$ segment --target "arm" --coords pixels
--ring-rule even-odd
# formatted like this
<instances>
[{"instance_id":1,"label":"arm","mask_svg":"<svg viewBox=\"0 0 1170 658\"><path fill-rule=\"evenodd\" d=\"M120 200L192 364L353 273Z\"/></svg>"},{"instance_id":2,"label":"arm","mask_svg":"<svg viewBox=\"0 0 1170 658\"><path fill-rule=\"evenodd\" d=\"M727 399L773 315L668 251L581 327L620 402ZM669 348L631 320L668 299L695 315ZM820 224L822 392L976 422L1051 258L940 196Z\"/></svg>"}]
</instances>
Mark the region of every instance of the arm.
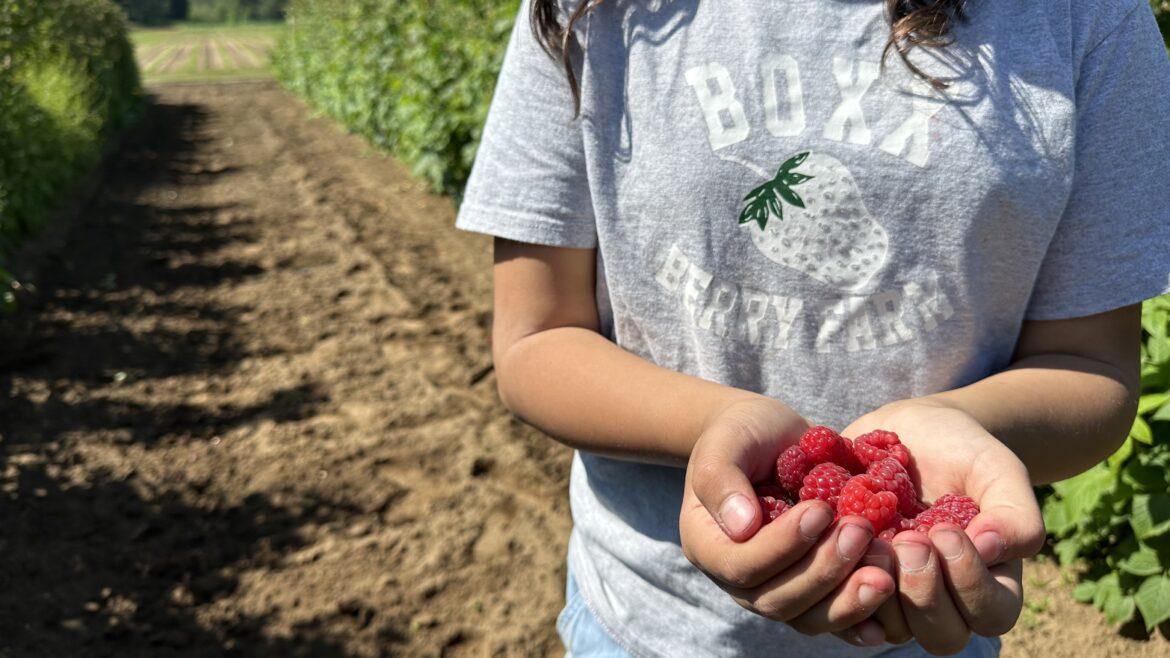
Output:
<instances>
[{"instance_id":1,"label":"arm","mask_svg":"<svg viewBox=\"0 0 1170 658\"><path fill-rule=\"evenodd\" d=\"M792 409L754 393L687 376L650 363L626 351L600 335L594 291L595 250L544 247L497 239L495 249L495 310L492 347L501 399L513 413L569 446L607 456L684 466L706 423L736 402L753 402L770 405L796 427L804 422Z\"/></svg>"},{"instance_id":2,"label":"arm","mask_svg":"<svg viewBox=\"0 0 1170 658\"><path fill-rule=\"evenodd\" d=\"M958 409L973 417L990 433L1014 451L1028 469L1035 484L1047 483L1080 473L1110 455L1126 437L1135 416L1140 384L1140 304L1087 317L1054 321L1035 321L1024 324L1013 364L1004 371L966 387L925 398L925 400Z\"/></svg>"}]
</instances>

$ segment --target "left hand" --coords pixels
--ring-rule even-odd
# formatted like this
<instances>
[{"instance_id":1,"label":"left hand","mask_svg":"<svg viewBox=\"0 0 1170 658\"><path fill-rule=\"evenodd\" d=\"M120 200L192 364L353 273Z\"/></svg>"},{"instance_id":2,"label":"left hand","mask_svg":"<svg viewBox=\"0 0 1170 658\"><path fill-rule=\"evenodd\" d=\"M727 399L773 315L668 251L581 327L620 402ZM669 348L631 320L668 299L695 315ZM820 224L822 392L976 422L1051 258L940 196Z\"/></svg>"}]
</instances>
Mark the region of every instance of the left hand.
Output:
<instances>
[{"instance_id":1,"label":"left hand","mask_svg":"<svg viewBox=\"0 0 1170 658\"><path fill-rule=\"evenodd\" d=\"M966 413L930 400L913 400L889 405L860 418L843 431L843 436L854 437L878 428L896 432L912 454L911 475L927 502L947 493L970 495L982 509L964 531L953 525L938 525L926 536L916 532L900 532L889 545L876 539L863 564L891 564L898 586L898 596L889 599L872 617L840 635L848 641L875 636L874 623L879 624L887 642L901 643L914 638L929 652L949 656L965 647L972 633L992 637L1009 631L1022 610L1022 559L1040 551L1046 534L1026 466L1013 453Z\"/></svg>"}]
</instances>

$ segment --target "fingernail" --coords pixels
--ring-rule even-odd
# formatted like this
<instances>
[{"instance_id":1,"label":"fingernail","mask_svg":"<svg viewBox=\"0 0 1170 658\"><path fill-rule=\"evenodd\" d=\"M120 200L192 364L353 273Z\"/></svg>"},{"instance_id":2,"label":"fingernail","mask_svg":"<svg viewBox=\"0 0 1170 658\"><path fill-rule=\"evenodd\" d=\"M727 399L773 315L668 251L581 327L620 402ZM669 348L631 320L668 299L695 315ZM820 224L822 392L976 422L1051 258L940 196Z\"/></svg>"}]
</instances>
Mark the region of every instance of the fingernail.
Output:
<instances>
[{"instance_id":1,"label":"fingernail","mask_svg":"<svg viewBox=\"0 0 1170 658\"><path fill-rule=\"evenodd\" d=\"M809 541L815 541L829 526L833 520L833 515L827 508L820 506L815 506L805 511L799 521L799 531L804 538Z\"/></svg>"},{"instance_id":2,"label":"fingernail","mask_svg":"<svg viewBox=\"0 0 1170 658\"><path fill-rule=\"evenodd\" d=\"M872 623L865 623L859 624L856 633L858 638L861 643L867 646L875 646L884 642L885 638L884 630L877 622Z\"/></svg>"},{"instance_id":3,"label":"fingernail","mask_svg":"<svg viewBox=\"0 0 1170 658\"><path fill-rule=\"evenodd\" d=\"M858 590L858 598L859 602L863 608L870 608L876 606L880 599L880 592L875 588L867 584L861 584Z\"/></svg>"},{"instance_id":4,"label":"fingernail","mask_svg":"<svg viewBox=\"0 0 1170 658\"><path fill-rule=\"evenodd\" d=\"M1006 549L1003 541L999 534L994 531L985 531L976 536L973 542L979 554L985 563L990 565L994 563L1002 556Z\"/></svg>"},{"instance_id":5,"label":"fingernail","mask_svg":"<svg viewBox=\"0 0 1170 658\"><path fill-rule=\"evenodd\" d=\"M861 555L868 546L872 536L865 528L852 524L846 524L841 528L838 538L838 548L841 558L845 560L851 560Z\"/></svg>"},{"instance_id":6,"label":"fingernail","mask_svg":"<svg viewBox=\"0 0 1170 658\"><path fill-rule=\"evenodd\" d=\"M727 498L721 506L719 512L719 521L726 533L733 537L741 535L748 529L753 520L755 513L753 505L744 495L736 493Z\"/></svg>"},{"instance_id":7,"label":"fingernail","mask_svg":"<svg viewBox=\"0 0 1170 658\"><path fill-rule=\"evenodd\" d=\"M901 570L908 572L914 572L922 570L928 563L931 550L929 546L916 542L903 542L894 545Z\"/></svg>"},{"instance_id":8,"label":"fingernail","mask_svg":"<svg viewBox=\"0 0 1170 658\"><path fill-rule=\"evenodd\" d=\"M963 553L964 547L962 539L957 531L945 529L940 529L930 534L930 538L944 559L951 561L960 557Z\"/></svg>"}]
</instances>

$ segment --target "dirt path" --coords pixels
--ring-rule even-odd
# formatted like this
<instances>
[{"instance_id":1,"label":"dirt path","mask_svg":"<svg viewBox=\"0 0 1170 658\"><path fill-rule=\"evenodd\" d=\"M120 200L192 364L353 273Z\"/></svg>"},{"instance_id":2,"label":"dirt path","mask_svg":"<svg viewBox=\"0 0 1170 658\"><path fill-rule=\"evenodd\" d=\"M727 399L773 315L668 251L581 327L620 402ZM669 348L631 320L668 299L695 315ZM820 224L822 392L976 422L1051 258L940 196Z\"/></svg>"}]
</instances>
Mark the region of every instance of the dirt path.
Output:
<instances>
[{"instance_id":1,"label":"dirt path","mask_svg":"<svg viewBox=\"0 0 1170 658\"><path fill-rule=\"evenodd\" d=\"M568 453L507 417L496 403L488 347L490 242L450 230L452 207L324 121L306 122L301 106L272 85L163 87L146 124L111 164L100 193L68 233L61 252L24 278L39 289L15 320L0 323L0 488L0 656L207 656L554 655L560 648L552 629L563 575L561 563L569 524L564 492Z\"/></svg>"},{"instance_id":2,"label":"dirt path","mask_svg":"<svg viewBox=\"0 0 1170 658\"><path fill-rule=\"evenodd\" d=\"M552 623L562 602L563 556L570 522L564 488L569 452L506 416L496 401L488 344L490 304L489 241L454 231L451 203L429 195L399 167L322 120L310 120L297 102L271 84L161 87L147 120L109 165L98 192L57 240L45 239L17 269L22 280L36 284L16 316L0 321L0 539L0 657L177 656L554 656L562 653ZM1053 570L1029 565L1029 609L1006 643L1005 657L1167 656L1165 641L1132 642L1113 633L1090 608L1073 604Z\"/></svg>"}]
</instances>

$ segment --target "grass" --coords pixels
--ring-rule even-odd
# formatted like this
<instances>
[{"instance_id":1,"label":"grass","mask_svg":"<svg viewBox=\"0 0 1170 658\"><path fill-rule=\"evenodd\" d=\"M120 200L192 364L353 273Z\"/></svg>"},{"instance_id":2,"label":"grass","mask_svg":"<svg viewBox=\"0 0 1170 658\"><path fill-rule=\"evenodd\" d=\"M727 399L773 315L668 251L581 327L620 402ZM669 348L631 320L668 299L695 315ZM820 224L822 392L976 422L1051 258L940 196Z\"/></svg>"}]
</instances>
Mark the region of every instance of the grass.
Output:
<instances>
[{"instance_id":1,"label":"grass","mask_svg":"<svg viewBox=\"0 0 1170 658\"><path fill-rule=\"evenodd\" d=\"M272 78L275 74L269 56L284 27L282 23L248 23L232 25L193 23L182 23L164 28L135 28L130 33L144 81L147 85L176 82L207 82L227 80Z\"/></svg>"}]
</instances>

